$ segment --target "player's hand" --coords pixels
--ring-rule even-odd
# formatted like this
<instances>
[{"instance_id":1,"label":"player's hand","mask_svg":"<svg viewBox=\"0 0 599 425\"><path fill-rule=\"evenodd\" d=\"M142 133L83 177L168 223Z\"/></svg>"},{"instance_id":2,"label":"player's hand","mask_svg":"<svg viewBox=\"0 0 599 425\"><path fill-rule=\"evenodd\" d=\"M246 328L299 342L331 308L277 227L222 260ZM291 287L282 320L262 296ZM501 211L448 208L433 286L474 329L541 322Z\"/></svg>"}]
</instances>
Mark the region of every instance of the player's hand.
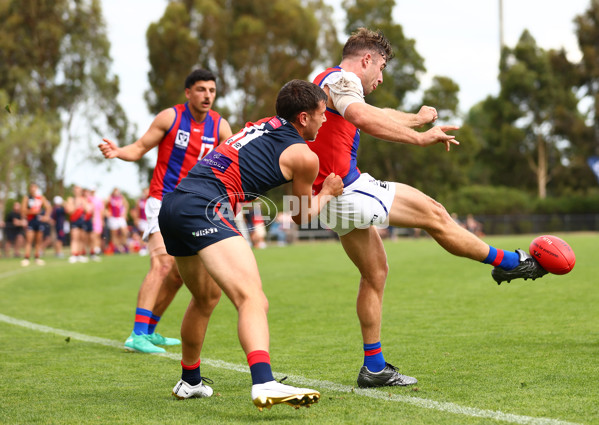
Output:
<instances>
[{"instance_id":1,"label":"player's hand","mask_svg":"<svg viewBox=\"0 0 599 425\"><path fill-rule=\"evenodd\" d=\"M417 114L418 120L421 124L420 123L421 127L422 125L435 122L437 120L438 116L436 109L434 107L426 106L422 106Z\"/></svg>"},{"instance_id":2,"label":"player's hand","mask_svg":"<svg viewBox=\"0 0 599 425\"><path fill-rule=\"evenodd\" d=\"M452 131L460 129L456 126L435 126L430 129L424 133L422 133L424 137L423 146L428 146L439 143L443 143L446 147L446 151L450 151L451 145L460 145L459 141L455 140L455 136L453 135L446 134L447 131Z\"/></svg>"},{"instance_id":3,"label":"player's hand","mask_svg":"<svg viewBox=\"0 0 599 425\"><path fill-rule=\"evenodd\" d=\"M339 175L334 175L336 174L332 173L328 175L323 183L322 191L336 197L342 195L344 185L342 179Z\"/></svg>"},{"instance_id":4,"label":"player's hand","mask_svg":"<svg viewBox=\"0 0 599 425\"><path fill-rule=\"evenodd\" d=\"M117 157L118 155L118 147L115 143L108 139L104 138L103 141L104 143L99 144L98 146L104 157L108 159L112 159Z\"/></svg>"}]
</instances>

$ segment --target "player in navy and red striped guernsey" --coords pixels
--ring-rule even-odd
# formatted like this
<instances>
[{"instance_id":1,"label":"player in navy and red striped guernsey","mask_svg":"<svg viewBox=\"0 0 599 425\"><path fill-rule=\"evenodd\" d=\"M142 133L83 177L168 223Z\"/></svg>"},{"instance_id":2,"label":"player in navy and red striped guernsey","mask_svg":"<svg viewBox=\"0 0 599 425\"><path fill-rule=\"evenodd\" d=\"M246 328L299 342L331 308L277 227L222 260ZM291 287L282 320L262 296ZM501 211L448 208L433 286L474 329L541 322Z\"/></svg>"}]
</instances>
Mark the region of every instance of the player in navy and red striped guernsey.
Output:
<instances>
[{"instance_id":1,"label":"player in navy and red striped guernsey","mask_svg":"<svg viewBox=\"0 0 599 425\"><path fill-rule=\"evenodd\" d=\"M51 210L51 205L41 191L36 183L30 183L28 195L24 196L21 204L23 209L23 215L27 221L24 259L20 262L22 266L29 266L31 251L33 250L36 264L40 265L44 265L45 263L41 256L43 248L43 236L45 227L49 225Z\"/></svg>"},{"instance_id":2,"label":"player in navy and red striped guernsey","mask_svg":"<svg viewBox=\"0 0 599 425\"><path fill-rule=\"evenodd\" d=\"M263 293L258 269L251 249L232 221L240 204L252 200L272 188L292 180L292 194L302 201L293 218L298 223L304 220L310 221L331 198L341 194L343 185L340 177L332 174L325 179L318 196L312 197L311 187L318 172L318 159L306 145L305 140L313 140L324 120L326 95L317 85L300 80L293 80L285 85L279 93L276 104L277 116L246 125L243 130L215 149L194 167L173 192L165 195L159 219L168 253L175 256L178 268L193 297L182 322L182 375L172 392L177 398L208 397L213 393L200 374L200 358L205 328L197 325L202 312L196 300L203 297L204 287L202 272L204 265L238 310L238 332L241 345L246 355L252 378L252 400L259 409L281 403L298 406L307 406L318 401L321 396L317 391L285 385L274 380L270 364L268 323L267 318L268 301Z\"/></svg>"},{"instance_id":3,"label":"player in navy and red striped guernsey","mask_svg":"<svg viewBox=\"0 0 599 425\"><path fill-rule=\"evenodd\" d=\"M172 257L167 254L158 224L158 216L163 196L173 190L193 166L216 146L231 136L232 132L227 121L211 109L216 95L216 87L215 76L207 70L198 69L189 74L185 81L185 94L187 102L164 110L158 114L144 135L134 143L121 148L108 139L98 146L106 158L117 158L127 161L136 161L153 148L158 147L157 162L150 185L150 192L145 209L148 224L142 238L148 242L148 249L150 256L150 269L139 290L133 331L125 343L125 348L148 353L166 351L156 345L178 345L180 341L174 338L166 338L155 332L156 325L181 286L182 282ZM199 301L207 315L201 326L206 326L211 312L220 299L220 289L205 273L206 285L213 290L203 292L206 296Z\"/></svg>"}]
</instances>

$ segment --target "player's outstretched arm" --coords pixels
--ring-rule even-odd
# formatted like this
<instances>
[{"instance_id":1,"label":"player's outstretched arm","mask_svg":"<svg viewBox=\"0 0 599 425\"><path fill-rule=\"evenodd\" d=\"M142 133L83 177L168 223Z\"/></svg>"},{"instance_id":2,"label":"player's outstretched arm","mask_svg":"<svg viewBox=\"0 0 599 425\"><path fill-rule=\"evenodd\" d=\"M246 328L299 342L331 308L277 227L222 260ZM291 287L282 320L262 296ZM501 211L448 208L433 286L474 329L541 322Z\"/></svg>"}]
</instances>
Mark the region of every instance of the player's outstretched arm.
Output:
<instances>
[{"instance_id":1,"label":"player's outstretched arm","mask_svg":"<svg viewBox=\"0 0 599 425\"><path fill-rule=\"evenodd\" d=\"M426 106L422 106L417 114L410 113L388 108L381 109L389 118L397 121L403 125L412 128L422 127L423 125L435 122L438 117L437 111L434 107Z\"/></svg>"},{"instance_id":2,"label":"player's outstretched arm","mask_svg":"<svg viewBox=\"0 0 599 425\"><path fill-rule=\"evenodd\" d=\"M133 143L124 147L120 147L114 142L108 139L104 138L102 143L97 146L105 158L110 159L117 158L126 161L136 161L140 159L150 150L159 145L171 126L176 116L176 114L173 108L169 108L159 113L155 118L149 128L144 135Z\"/></svg>"}]
</instances>

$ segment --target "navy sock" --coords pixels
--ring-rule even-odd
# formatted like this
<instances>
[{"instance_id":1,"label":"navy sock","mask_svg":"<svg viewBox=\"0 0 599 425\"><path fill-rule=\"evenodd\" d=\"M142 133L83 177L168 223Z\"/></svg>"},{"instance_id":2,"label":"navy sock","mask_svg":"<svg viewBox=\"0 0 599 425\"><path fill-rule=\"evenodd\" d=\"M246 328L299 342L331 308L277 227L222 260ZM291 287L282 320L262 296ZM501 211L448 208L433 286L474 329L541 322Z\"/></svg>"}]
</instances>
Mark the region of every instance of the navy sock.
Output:
<instances>
[{"instance_id":1,"label":"navy sock","mask_svg":"<svg viewBox=\"0 0 599 425\"><path fill-rule=\"evenodd\" d=\"M520 262L519 256L516 252L501 250L503 249L497 249L491 246L490 245L489 255L482 262L486 264L490 264L494 266L500 267L506 270L510 270L518 266Z\"/></svg>"},{"instance_id":2,"label":"navy sock","mask_svg":"<svg viewBox=\"0 0 599 425\"><path fill-rule=\"evenodd\" d=\"M200 360L195 364L190 366L186 365L181 360L182 372L181 379L187 383L192 386L198 385L201 381L200 366Z\"/></svg>"},{"instance_id":3,"label":"navy sock","mask_svg":"<svg viewBox=\"0 0 599 425\"><path fill-rule=\"evenodd\" d=\"M364 365L372 372L379 372L385 368L386 364L382 351L381 347L381 343L380 341L374 344L364 344Z\"/></svg>"},{"instance_id":4,"label":"navy sock","mask_svg":"<svg viewBox=\"0 0 599 425\"><path fill-rule=\"evenodd\" d=\"M259 384L275 380L274 379L271 368L270 361L270 357L268 352L261 350L256 350L247 354L247 359L251 374L252 380L252 385Z\"/></svg>"}]
</instances>

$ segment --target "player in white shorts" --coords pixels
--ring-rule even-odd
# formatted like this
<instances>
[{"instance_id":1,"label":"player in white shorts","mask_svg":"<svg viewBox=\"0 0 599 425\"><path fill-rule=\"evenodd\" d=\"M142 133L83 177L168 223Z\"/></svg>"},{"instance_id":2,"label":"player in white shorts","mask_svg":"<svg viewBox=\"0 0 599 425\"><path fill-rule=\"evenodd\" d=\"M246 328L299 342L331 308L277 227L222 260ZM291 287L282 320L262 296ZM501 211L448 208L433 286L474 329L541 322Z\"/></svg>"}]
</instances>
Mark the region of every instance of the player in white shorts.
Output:
<instances>
[{"instance_id":1,"label":"player in white shorts","mask_svg":"<svg viewBox=\"0 0 599 425\"><path fill-rule=\"evenodd\" d=\"M162 202L154 197L149 197L146 202L145 207L146 220L146 224L142 239L147 243L149 239L149 235L160 231L158 223L158 214L159 214Z\"/></svg>"},{"instance_id":2,"label":"player in white shorts","mask_svg":"<svg viewBox=\"0 0 599 425\"><path fill-rule=\"evenodd\" d=\"M364 229L373 225L379 227L387 227L389 223L389 212L393 203L396 188L395 183L378 180L366 173L362 173L355 181L345 188L342 195L330 201L319 217L321 222L341 236L345 235L355 229Z\"/></svg>"},{"instance_id":3,"label":"player in white shorts","mask_svg":"<svg viewBox=\"0 0 599 425\"><path fill-rule=\"evenodd\" d=\"M357 310L364 346L364 363L358 375L357 383L359 387L400 386L416 384L417 379L399 373L397 369L385 361L380 342L382 303L388 269L387 258L381 238L374 226L389 224L393 226L424 229L449 253L493 265L492 277L499 283L517 278L538 278L546 273L531 256L521 250L510 252L494 248L455 223L442 205L420 191L405 184L379 181L366 174L361 174L357 167L357 154L361 131L383 140L411 144L422 147L443 144L447 150L459 143L447 131L459 129L454 126L434 126L425 132L418 132L413 129L433 122L438 118L435 108L424 106L415 115L388 108L379 108L367 104L363 97L374 91L383 81L383 71L394 50L383 34L360 27L344 44L341 64L319 73L314 80L328 95L326 118L315 141L307 144L319 157L319 173L313 185L314 194L318 193L326 176L333 172L343 178L344 193L330 203L320 220L336 231L346 253L359 270L361 275L357 301Z\"/></svg>"}]
</instances>

